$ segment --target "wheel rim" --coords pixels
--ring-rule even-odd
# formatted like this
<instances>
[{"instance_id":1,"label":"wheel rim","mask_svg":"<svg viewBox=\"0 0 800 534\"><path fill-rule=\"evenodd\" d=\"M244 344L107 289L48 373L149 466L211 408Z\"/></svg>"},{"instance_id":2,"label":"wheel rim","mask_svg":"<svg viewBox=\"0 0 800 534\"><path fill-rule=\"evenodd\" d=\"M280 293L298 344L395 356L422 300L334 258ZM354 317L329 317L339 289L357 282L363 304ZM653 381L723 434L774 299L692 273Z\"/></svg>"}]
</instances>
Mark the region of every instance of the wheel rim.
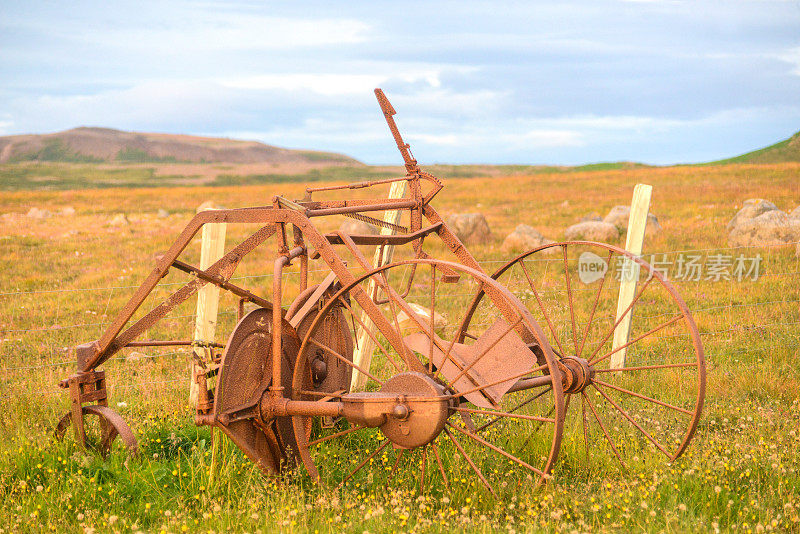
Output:
<instances>
[{"instance_id":1,"label":"wheel rim","mask_svg":"<svg viewBox=\"0 0 800 534\"><path fill-rule=\"evenodd\" d=\"M588 360L594 376L586 387L571 393L567 387L567 420L565 424L565 442L572 453L603 465L602 457L610 458L625 467L632 461L645 461L644 447L658 451L658 455L671 462L681 456L693 437L701 414L705 395L705 358L697 327L685 303L675 288L657 269L619 247L586 241L546 244L519 255L500 267L492 276L519 297L544 327L559 359L576 355ZM617 308L621 275L631 277L637 268L640 274L631 306ZM627 318L632 317L629 336L615 341L615 333ZM625 360L621 371L618 367L623 353ZM477 305L483 297L479 294L472 306Z\"/></svg>"},{"instance_id":2,"label":"wheel rim","mask_svg":"<svg viewBox=\"0 0 800 534\"><path fill-rule=\"evenodd\" d=\"M97 450L104 458L108 456L117 437L121 438L123 446L133 455L139 454L137 441L131 430L119 414L107 406L95 405L87 405L82 407L82 414L84 418L84 430L85 442L89 447ZM57 425L54 433L57 440L61 441L72 422L72 413L68 412L62 417ZM97 428L93 430L86 416L91 415L97 418Z\"/></svg>"},{"instance_id":3,"label":"wheel rim","mask_svg":"<svg viewBox=\"0 0 800 534\"><path fill-rule=\"evenodd\" d=\"M312 477L334 484L378 484L382 486L405 479L423 489L434 477L448 487L455 472L466 474L494 495L511 481L520 483L548 477L560 447L564 411L561 381L550 377L558 376L556 359L541 329L531 315L515 297L483 273L457 264L435 260L410 260L391 264L363 275L334 295L323 307L320 316L333 306L340 306L355 326L370 326L355 295L361 290L367 290L369 281L376 280L382 292L377 298L391 296L380 309L394 331L405 334L405 343L397 348L376 330L372 336L378 347L369 370L352 363L353 372L368 372L366 390L378 390L388 378L410 370L416 370L457 391L452 397L459 400L441 433L430 443L414 449L395 448L378 430L350 426L345 420L329 428L322 428L324 421L316 420L311 435L307 438L308 418L293 418L300 455ZM311 361L327 350L311 340L317 327L316 322L310 326L301 346L293 380L292 396L296 399L326 401L340 397L342 392L329 392L330 399L310 388ZM467 308L482 284L495 298L486 299L481 314L503 318L494 325L495 338L482 337L490 328L470 333L485 341L484 346L470 340L456 345ZM533 411L533 403L515 407L524 391L503 393L495 406L474 405L489 402L474 396L484 391L489 398L518 379L532 376L540 377L538 412ZM522 342L518 331L542 345L539 358L526 347L489 378L485 366L498 354L494 346ZM460 351L471 351L473 359L453 372L448 363ZM447 271L456 271L461 277L457 284L444 284L439 277ZM400 296L407 283L402 276L415 269L416 273L408 295ZM412 307L414 317L404 321L401 313L408 305L423 306L434 313ZM520 429L524 427L536 434L536 439L522 443ZM479 380L471 388L464 385L465 378ZM437 316L447 317L447 325L438 324ZM481 425L487 425L488 432L475 433ZM432 342L430 334L431 324L436 335ZM365 469L377 463L380 469Z\"/></svg>"}]
</instances>

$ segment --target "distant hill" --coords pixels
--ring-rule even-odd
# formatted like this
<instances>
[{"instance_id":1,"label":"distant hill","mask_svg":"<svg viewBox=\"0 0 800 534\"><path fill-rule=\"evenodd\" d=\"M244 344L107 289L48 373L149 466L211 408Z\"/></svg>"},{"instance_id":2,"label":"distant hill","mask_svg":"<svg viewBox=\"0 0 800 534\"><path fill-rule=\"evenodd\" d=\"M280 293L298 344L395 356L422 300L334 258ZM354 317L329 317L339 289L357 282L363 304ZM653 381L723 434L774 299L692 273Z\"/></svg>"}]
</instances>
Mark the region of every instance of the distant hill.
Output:
<instances>
[{"instance_id":1,"label":"distant hill","mask_svg":"<svg viewBox=\"0 0 800 534\"><path fill-rule=\"evenodd\" d=\"M26 161L77 162L164 163L174 162L277 163L281 164L302 163L361 165L358 161L342 154L281 148L254 141L249 141L170 134L128 132L108 128L80 127L52 134L35 134L0 137L0 163Z\"/></svg>"},{"instance_id":2,"label":"distant hill","mask_svg":"<svg viewBox=\"0 0 800 534\"><path fill-rule=\"evenodd\" d=\"M769 163L800 162L800 132L797 132L789 138L769 146L731 158L710 162L709 164L750 163Z\"/></svg>"}]
</instances>

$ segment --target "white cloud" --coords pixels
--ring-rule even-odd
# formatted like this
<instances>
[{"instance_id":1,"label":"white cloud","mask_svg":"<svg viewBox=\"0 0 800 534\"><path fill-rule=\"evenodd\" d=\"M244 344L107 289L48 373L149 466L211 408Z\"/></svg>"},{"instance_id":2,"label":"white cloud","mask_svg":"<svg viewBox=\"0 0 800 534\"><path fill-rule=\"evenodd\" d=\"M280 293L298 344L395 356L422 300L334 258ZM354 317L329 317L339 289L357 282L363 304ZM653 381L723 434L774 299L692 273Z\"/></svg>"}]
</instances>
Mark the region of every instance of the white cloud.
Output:
<instances>
[{"instance_id":1,"label":"white cloud","mask_svg":"<svg viewBox=\"0 0 800 534\"><path fill-rule=\"evenodd\" d=\"M475 72L477 68L464 66L379 62L358 62L347 65L347 70L355 72L333 73L300 73L286 72L233 77L221 77L214 81L225 87L253 90L276 90L291 91L306 90L327 96L356 95L367 95L375 88L390 82L401 82L405 84L425 83L428 88L439 89L442 85L442 77L447 74L463 74ZM436 96L437 92L425 91L425 94Z\"/></svg>"},{"instance_id":2,"label":"white cloud","mask_svg":"<svg viewBox=\"0 0 800 534\"><path fill-rule=\"evenodd\" d=\"M305 74L288 73L284 74L269 74L218 80L220 84L225 87L253 90L277 90L288 91L309 90L322 95L333 96L366 94L386 80L386 76L370 74Z\"/></svg>"},{"instance_id":3,"label":"white cloud","mask_svg":"<svg viewBox=\"0 0 800 534\"><path fill-rule=\"evenodd\" d=\"M800 47L795 47L797 48L792 48L785 51L776 55L775 57L780 60L789 63L792 67L791 74L795 75L800 76Z\"/></svg>"}]
</instances>

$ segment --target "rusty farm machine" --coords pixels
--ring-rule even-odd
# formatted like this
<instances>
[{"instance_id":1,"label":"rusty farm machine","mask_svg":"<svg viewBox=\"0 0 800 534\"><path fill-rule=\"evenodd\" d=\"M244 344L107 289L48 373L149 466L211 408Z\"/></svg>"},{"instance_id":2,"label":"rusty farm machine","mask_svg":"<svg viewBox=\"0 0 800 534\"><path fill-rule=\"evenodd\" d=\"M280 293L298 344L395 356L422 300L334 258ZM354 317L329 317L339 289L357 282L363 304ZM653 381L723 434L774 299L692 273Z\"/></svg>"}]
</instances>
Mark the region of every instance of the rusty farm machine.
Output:
<instances>
[{"instance_id":1,"label":"rusty farm machine","mask_svg":"<svg viewBox=\"0 0 800 534\"><path fill-rule=\"evenodd\" d=\"M137 441L123 418L108 406L104 362L126 347L190 344L179 340L140 340L141 335L208 283L238 298L237 323L225 342L210 343L211 358L194 373L199 392L194 422L220 429L267 475L302 464L312 478L339 485L380 475L388 480L413 464L418 482L424 486L426 466L447 484L451 465L457 461L493 494L501 480L540 481L550 478L561 450L564 464L622 465L659 457L671 462L684 452L697 428L705 393L705 361L697 327L684 301L660 271L617 246L585 241L550 243L495 263L492 273L477 261L431 204L444 185L419 167L394 122L395 111L380 89L375 90L378 101L405 163L405 176L338 186L308 187L304 199L273 198L268 206L202 211L191 220L99 339L73 347L78 370L59 384L68 391L72 407L56 427L59 438L71 427L79 444L91 443L106 454L116 441L135 451ZM206 223L254 224L258 229L204 270L178 259ZM271 295L259 295L230 281L242 259L257 249L272 260ZM189 273L190 280L157 306L132 318L170 269ZM356 218L382 228L380 234L323 233L314 220L339 216ZM401 247L405 257L390 262L378 251L375 264L364 254L364 247ZM617 290L628 272L637 288L628 306L618 307ZM365 199L363 193L405 181L406 194ZM299 270L299 292L285 296L285 274L292 261ZM375 457L383 452L392 467L373 474ZM312 261L326 275L317 283L309 282ZM360 198L324 199L328 195L357 190ZM392 212L403 216L393 220L378 215ZM627 324L624 340L615 334ZM90 426L100 435L86 437ZM585 265L596 265L587 277Z\"/></svg>"}]
</instances>

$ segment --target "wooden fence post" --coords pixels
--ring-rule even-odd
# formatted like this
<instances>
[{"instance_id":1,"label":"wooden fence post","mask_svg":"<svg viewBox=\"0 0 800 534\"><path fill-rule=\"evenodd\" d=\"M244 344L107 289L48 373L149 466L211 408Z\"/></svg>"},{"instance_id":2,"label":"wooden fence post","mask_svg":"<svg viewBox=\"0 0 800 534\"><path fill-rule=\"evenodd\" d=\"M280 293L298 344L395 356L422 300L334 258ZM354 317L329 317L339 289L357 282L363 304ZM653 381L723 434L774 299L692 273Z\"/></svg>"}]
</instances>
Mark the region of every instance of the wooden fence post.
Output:
<instances>
[{"instance_id":1,"label":"wooden fence post","mask_svg":"<svg viewBox=\"0 0 800 534\"><path fill-rule=\"evenodd\" d=\"M193 347L193 351L205 362L211 362L211 349L201 344L213 342L217 323L220 288L213 284L205 284L198 292L197 296L196 319L193 339L198 345ZM206 269L222 257L224 251L226 232L226 223L211 223L203 226L200 263L200 269ZM197 365L193 357L190 368L190 390L189 401L191 406L196 406L198 393L198 387L194 380L195 370ZM210 208L204 208L197 211L203 211Z\"/></svg>"},{"instance_id":2,"label":"wooden fence post","mask_svg":"<svg viewBox=\"0 0 800 534\"><path fill-rule=\"evenodd\" d=\"M361 317L361 322L368 327L370 331L360 326L357 333L357 348L354 352L354 364L368 371L372 356L376 347L370 336L375 330L375 326L367 314L362 312ZM377 268L392 261L394 246L386 245L378 245L374 255L373 265ZM407 180L391 183L389 198L401 198L406 194ZM354 368L351 380L351 391L363 388L367 377ZM399 224L401 210L390 210L385 212L384 221L395 225ZM377 286L374 281L370 280L368 286L368 295L374 295L377 290ZM381 235L391 235L395 233L394 229L385 227L380 230Z\"/></svg>"},{"instance_id":3,"label":"wooden fence post","mask_svg":"<svg viewBox=\"0 0 800 534\"><path fill-rule=\"evenodd\" d=\"M644 184L637 184L634 189L627 231L625 250L639 257L642 251L652 191L652 186ZM634 299L640 268L638 264L626 258L622 268L618 304L615 323L622 315ZM628 342L631 322L634 311L631 308L614 331L612 350L617 349ZM625 366L627 347L621 349L611 356L610 368L621 368Z\"/></svg>"}]
</instances>

